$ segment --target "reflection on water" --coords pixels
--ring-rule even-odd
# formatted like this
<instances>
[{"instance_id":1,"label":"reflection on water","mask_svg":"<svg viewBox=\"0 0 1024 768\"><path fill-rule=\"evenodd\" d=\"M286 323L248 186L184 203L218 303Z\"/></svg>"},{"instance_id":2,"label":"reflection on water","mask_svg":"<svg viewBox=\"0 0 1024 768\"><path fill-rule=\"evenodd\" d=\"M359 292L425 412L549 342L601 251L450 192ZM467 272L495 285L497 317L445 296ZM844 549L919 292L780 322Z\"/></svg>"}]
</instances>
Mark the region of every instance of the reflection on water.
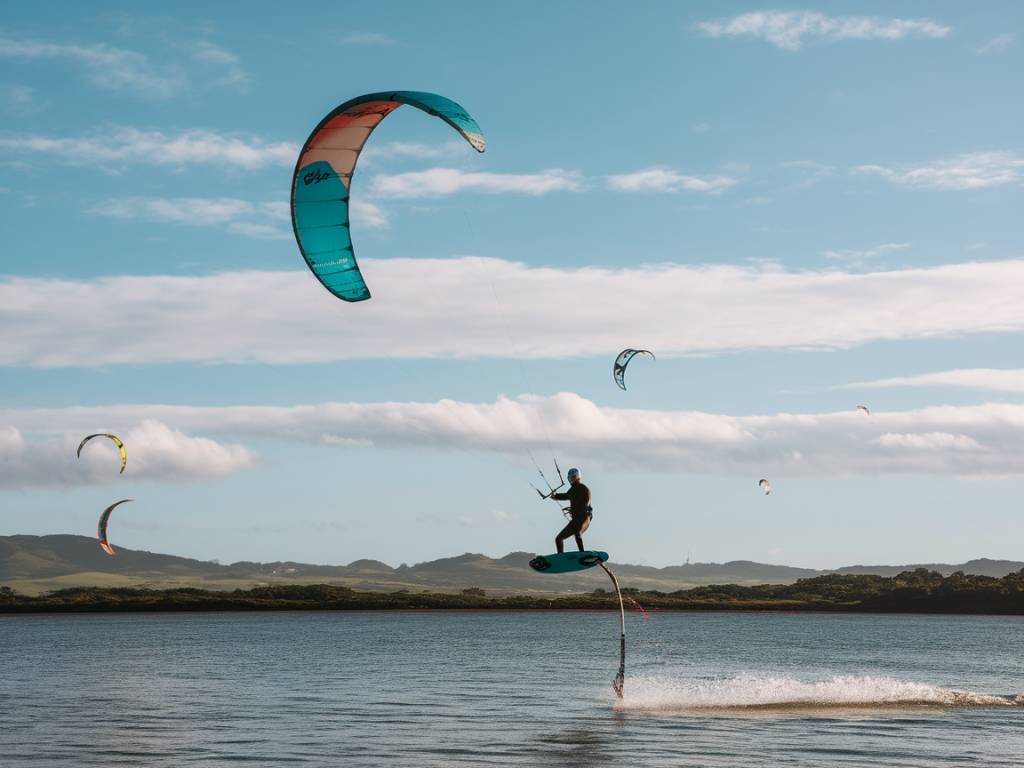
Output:
<instances>
[{"instance_id":1,"label":"reflection on water","mask_svg":"<svg viewBox=\"0 0 1024 768\"><path fill-rule=\"evenodd\" d=\"M207 764L354 766L660 766L1019 766L1024 749L1024 709L1015 698L1024 688L1018 641L1024 622L1016 618L663 613L629 620L626 700L617 702L610 685L617 666L618 615L598 612L540 613L382 612L327 613L34 616L0 618L0 749L3 768Z\"/></svg>"}]
</instances>

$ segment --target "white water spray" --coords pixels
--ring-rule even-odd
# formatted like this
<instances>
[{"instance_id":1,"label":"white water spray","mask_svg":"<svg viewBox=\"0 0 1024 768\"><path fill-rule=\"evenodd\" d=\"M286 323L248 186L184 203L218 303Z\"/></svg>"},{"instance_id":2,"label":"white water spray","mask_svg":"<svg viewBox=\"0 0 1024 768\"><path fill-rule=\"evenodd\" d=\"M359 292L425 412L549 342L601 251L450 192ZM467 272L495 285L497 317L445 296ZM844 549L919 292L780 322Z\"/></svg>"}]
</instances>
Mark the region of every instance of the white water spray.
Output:
<instances>
[{"instance_id":1,"label":"white water spray","mask_svg":"<svg viewBox=\"0 0 1024 768\"><path fill-rule=\"evenodd\" d=\"M808 682L784 677L743 675L731 678L703 680L677 680L646 676L631 678L626 698L616 703L616 709L621 711L682 712L695 710L802 709L854 707L909 707L918 706L963 707L1010 706L1024 704L1024 696L1008 697L962 691L886 677L862 676L836 676L826 680Z\"/></svg>"}]
</instances>

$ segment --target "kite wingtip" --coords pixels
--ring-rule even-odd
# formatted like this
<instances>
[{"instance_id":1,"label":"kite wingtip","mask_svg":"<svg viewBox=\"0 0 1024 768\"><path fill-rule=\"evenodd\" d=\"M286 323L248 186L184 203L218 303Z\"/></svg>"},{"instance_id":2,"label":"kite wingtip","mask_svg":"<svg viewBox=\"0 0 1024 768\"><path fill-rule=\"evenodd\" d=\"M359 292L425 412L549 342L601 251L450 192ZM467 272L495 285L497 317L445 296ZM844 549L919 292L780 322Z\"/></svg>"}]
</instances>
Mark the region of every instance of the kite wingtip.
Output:
<instances>
[{"instance_id":1,"label":"kite wingtip","mask_svg":"<svg viewBox=\"0 0 1024 768\"><path fill-rule=\"evenodd\" d=\"M467 132L464 134L466 139L475 150L479 153L484 153L486 150L486 140L482 134L471 132Z\"/></svg>"}]
</instances>

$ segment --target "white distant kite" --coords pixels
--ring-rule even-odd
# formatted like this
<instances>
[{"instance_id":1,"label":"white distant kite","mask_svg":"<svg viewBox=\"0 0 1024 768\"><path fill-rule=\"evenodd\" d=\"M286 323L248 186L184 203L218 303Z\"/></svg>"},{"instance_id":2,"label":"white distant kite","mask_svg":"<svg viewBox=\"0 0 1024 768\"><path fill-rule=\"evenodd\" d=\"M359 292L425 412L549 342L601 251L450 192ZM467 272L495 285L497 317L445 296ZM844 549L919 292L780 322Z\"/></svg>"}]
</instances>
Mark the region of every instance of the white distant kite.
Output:
<instances>
[{"instance_id":1,"label":"white distant kite","mask_svg":"<svg viewBox=\"0 0 1024 768\"><path fill-rule=\"evenodd\" d=\"M771 485L768 479L762 478L758 484L760 488L762 488L765 495L769 495L772 489Z\"/></svg>"}]
</instances>

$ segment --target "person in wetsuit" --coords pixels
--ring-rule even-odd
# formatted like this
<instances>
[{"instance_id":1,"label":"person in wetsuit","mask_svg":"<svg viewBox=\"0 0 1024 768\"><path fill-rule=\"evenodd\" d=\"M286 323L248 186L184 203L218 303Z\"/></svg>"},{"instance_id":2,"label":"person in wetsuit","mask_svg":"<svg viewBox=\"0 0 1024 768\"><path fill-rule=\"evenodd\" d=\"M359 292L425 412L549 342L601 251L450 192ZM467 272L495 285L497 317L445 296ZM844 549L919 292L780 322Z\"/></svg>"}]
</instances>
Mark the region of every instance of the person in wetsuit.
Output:
<instances>
[{"instance_id":1,"label":"person in wetsuit","mask_svg":"<svg viewBox=\"0 0 1024 768\"><path fill-rule=\"evenodd\" d=\"M569 511L572 519L559 533L556 537L556 546L558 554L563 552L563 540L573 535L580 551L584 551L582 535L587 529L592 519L591 494L587 486L582 483L579 469L573 467L566 473L571 486L566 493L553 493L550 498L560 501L570 501Z\"/></svg>"}]
</instances>

